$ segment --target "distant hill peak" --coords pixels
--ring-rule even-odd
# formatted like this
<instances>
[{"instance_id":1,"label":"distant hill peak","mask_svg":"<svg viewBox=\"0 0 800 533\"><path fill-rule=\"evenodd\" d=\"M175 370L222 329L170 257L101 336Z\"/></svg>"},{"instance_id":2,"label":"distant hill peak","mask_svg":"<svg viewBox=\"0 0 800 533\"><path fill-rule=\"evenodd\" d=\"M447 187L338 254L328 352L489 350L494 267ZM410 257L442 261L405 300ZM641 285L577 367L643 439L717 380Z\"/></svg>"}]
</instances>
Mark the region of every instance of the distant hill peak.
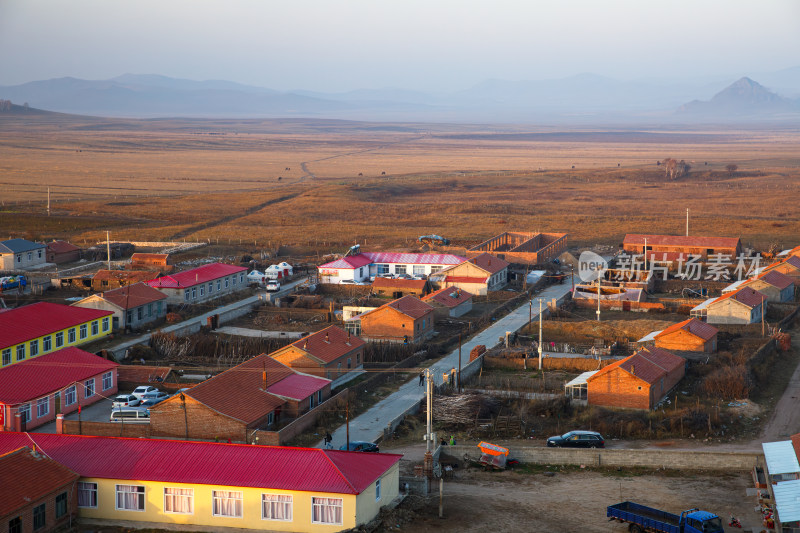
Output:
<instances>
[{"instance_id":1,"label":"distant hill peak","mask_svg":"<svg viewBox=\"0 0 800 533\"><path fill-rule=\"evenodd\" d=\"M794 111L796 107L795 103L771 91L752 79L745 76L726 87L712 97L710 101L703 101L695 100L680 107L678 113L708 114L727 114L742 115L755 114L766 115Z\"/></svg>"}]
</instances>

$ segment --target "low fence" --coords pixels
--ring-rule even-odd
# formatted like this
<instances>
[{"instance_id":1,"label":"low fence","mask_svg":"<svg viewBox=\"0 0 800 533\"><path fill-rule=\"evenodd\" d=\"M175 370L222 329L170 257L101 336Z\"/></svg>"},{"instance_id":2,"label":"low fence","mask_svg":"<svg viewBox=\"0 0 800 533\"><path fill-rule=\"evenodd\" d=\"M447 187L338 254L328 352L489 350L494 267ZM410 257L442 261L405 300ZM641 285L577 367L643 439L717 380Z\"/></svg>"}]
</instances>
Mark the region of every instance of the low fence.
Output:
<instances>
[{"instance_id":1,"label":"low fence","mask_svg":"<svg viewBox=\"0 0 800 533\"><path fill-rule=\"evenodd\" d=\"M764 454L756 452L726 452L650 449L575 449L536 447L512 447L509 455L523 463L554 465L573 465L623 467L641 467L663 469L687 469L729 471L750 471L756 466L765 466ZM474 446L457 445L448 447L445 453L456 458L460 459L466 454L475 459L479 457L479 450Z\"/></svg>"},{"instance_id":2,"label":"low fence","mask_svg":"<svg viewBox=\"0 0 800 533\"><path fill-rule=\"evenodd\" d=\"M667 307L662 303L641 302L627 301L600 300L600 310L619 311L648 312L667 312ZM596 309L598 304L596 299L572 299L576 307L592 309Z\"/></svg>"}]
</instances>

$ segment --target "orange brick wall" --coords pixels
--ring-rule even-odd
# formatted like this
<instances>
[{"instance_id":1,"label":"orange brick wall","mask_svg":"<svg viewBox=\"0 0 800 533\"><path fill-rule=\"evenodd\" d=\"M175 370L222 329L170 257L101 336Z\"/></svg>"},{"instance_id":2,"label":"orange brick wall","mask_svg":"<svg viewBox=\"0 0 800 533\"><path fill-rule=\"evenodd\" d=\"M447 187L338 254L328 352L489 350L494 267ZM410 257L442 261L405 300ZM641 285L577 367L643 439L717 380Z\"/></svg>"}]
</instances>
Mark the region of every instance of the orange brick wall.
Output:
<instances>
[{"instance_id":1,"label":"orange brick wall","mask_svg":"<svg viewBox=\"0 0 800 533\"><path fill-rule=\"evenodd\" d=\"M188 438L211 439L219 438L220 440L245 441L248 430L245 424L217 412L188 396L185 396L187 410L185 418L180 397L175 396L158 404L157 409L151 409L151 420L150 424L152 436L165 436L181 438L186 437L186 428L188 422Z\"/></svg>"},{"instance_id":2,"label":"orange brick wall","mask_svg":"<svg viewBox=\"0 0 800 533\"><path fill-rule=\"evenodd\" d=\"M624 371L617 368L587 382L588 404L601 406L646 409L650 409L650 387L648 383L631 375Z\"/></svg>"},{"instance_id":3,"label":"orange brick wall","mask_svg":"<svg viewBox=\"0 0 800 533\"><path fill-rule=\"evenodd\" d=\"M694 336L683 330L680 330L655 340L655 346L669 350L679 350L704 352L709 353L713 353L716 348L716 336L706 342L701 338Z\"/></svg>"},{"instance_id":4,"label":"orange brick wall","mask_svg":"<svg viewBox=\"0 0 800 533\"><path fill-rule=\"evenodd\" d=\"M59 488L43 498L35 500L23 507L18 509L7 515L0 517L0 531L8 531L8 522L18 516L21 518L22 526L22 533L33 533L33 512L34 508L44 503L46 507L45 515L46 519L44 528L36 530L36 533L47 533L65 528L70 522L70 516L74 525L77 516L77 483L70 483L70 484ZM65 515L56 520L55 515L55 500L56 496L65 492L68 492L67 503L67 511Z\"/></svg>"},{"instance_id":5,"label":"orange brick wall","mask_svg":"<svg viewBox=\"0 0 800 533\"><path fill-rule=\"evenodd\" d=\"M397 342L403 342L403 337L408 336L409 342L421 342L430 337L433 332L434 313L433 309L421 317L415 320L391 308L384 308L365 315L361 319L362 335L372 340L383 340ZM425 328L422 327L423 319L425 323Z\"/></svg>"}]
</instances>

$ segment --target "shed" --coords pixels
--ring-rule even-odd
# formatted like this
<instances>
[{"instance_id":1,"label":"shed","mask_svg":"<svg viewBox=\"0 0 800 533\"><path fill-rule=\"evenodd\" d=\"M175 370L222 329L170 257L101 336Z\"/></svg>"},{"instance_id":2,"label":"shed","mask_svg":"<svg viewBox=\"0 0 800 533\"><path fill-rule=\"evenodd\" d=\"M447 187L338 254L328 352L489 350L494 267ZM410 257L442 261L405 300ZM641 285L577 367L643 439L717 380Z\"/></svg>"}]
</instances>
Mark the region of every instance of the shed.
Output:
<instances>
[{"instance_id":1,"label":"shed","mask_svg":"<svg viewBox=\"0 0 800 533\"><path fill-rule=\"evenodd\" d=\"M47 244L46 257L47 255L47 262L51 263L60 264L74 262L80 259L81 252L80 248L68 242L59 240L55 240Z\"/></svg>"},{"instance_id":2,"label":"shed","mask_svg":"<svg viewBox=\"0 0 800 533\"><path fill-rule=\"evenodd\" d=\"M586 401L588 397L587 386L587 379L596 374L598 370L582 372L580 375L565 384L565 395L573 400L581 400Z\"/></svg>"},{"instance_id":3,"label":"shed","mask_svg":"<svg viewBox=\"0 0 800 533\"><path fill-rule=\"evenodd\" d=\"M379 297L396 299L408 295L412 295L421 298L430 293L430 286L427 280L423 279L386 278L377 277L372 284L373 292Z\"/></svg>"},{"instance_id":4,"label":"shed","mask_svg":"<svg viewBox=\"0 0 800 533\"><path fill-rule=\"evenodd\" d=\"M473 295L468 291L457 288L444 288L430 294L423 299L423 301L434 307L435 318L454 317L458 317L468 313L472 310L473 302Z\"/></svg>"},{"instance_id":5,"label":"shed","mask_svg":"<svg viewBox=\"0 0 800 533\"><path fill-rule=\"evenodd\" d=\"M719 329L696 318L691 318L673 325L662 331L656 333L653 337L656 347L668 350L693 351L712 353L716 352L717 348L717 336Z\"/></svg>"}]
</instances>

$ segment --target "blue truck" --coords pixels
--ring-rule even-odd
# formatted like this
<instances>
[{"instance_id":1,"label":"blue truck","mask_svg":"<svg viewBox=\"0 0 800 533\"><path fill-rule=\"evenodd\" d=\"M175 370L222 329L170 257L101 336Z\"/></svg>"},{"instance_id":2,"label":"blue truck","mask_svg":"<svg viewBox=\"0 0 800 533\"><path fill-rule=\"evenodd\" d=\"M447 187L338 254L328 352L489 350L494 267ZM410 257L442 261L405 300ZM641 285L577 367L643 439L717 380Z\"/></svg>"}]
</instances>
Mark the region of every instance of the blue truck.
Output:
<instances>
[{"instance_id":1,"label":"blue truck","mask_svg":"<svg viewBox=\"0 0 800 533\"><path fill-rule=\"evenodd\" d=\"M25 276L6 276L4 277L0 277L0 292L16 288L20 288L24 289L26 287L27 283Z\"/></svg>"},{"instance_id":2,"label":"blue truck","mask_svg":"<svg viewBox=\"0 0 800 533\"><path fill-rule=\"evenodd\" d=\"M678 515L632 502L627 501L607 507L607 514L608 519L629 524L629 532L634 533L654 532L663 533L724 533L721 517L712 513L695 509L687 510Z\"/></svg>"}]
</instances>

